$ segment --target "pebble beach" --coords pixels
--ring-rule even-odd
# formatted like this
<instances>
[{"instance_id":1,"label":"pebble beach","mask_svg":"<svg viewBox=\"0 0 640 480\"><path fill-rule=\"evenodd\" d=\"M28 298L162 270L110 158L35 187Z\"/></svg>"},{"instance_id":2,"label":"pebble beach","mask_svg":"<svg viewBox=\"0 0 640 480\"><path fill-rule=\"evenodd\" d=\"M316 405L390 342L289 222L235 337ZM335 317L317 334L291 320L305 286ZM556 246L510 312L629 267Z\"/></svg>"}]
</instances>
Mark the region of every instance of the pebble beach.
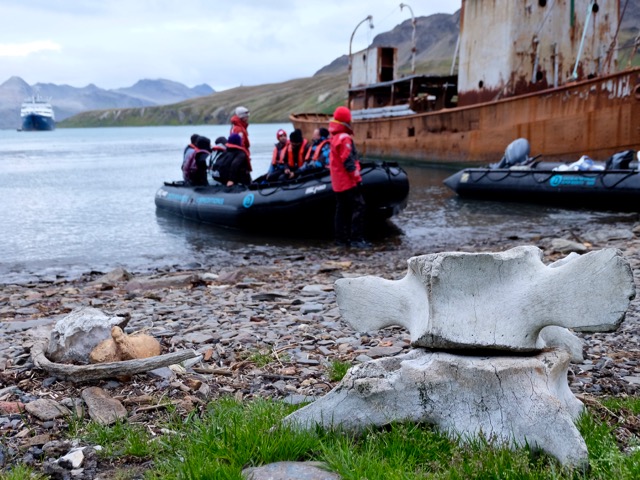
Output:
<instances>
[{"instance_id":1,"label":"pebble beach","mask_svg":"<svg viewBox=\"0 0 640 480\"><path fill-rule=\"evenodd\" d=\"M372 359L404 353L410 349L408 331L396 326L373 332L356 332L341 319L333 288L334 280L350 276L373 275L396 281L407 273L407 258L431 252L412 251L403 246L387 245L365 250L330 248L295 248L287 255L274 255L250 246L214 265L188 265L135 273L121 268L108 272L89 272L76 279L43 278L28 284L4 284L0 294L0 433L4 441L0 448L0 468L17 463L30 464L47 471L47 459L62 455L69 446L64 415L50 415L36 407L43 398L83 417L88 415L82 392L89 387L98 387L124 407L129 422L148 422L154 415L159 398L168 399L179 411L186 414L223 395L243 400L266 396L297 404L324 395L336 385L330 374L334 361L352 365ZM126 333L144 332L160 340L163 354L192 348L199 356L185 365L162 368L126 379L108 379L77 384L57 379L34 365L29 351L38 338L47 337L54 322L80 307L94 307L111 316L128 318ZM622 325L614 332L576 334L584 341L584 362L570 366L568 382L572 391L587 403L590 397L636 395L640 386L640 299L633 299ZM640 269L640 229L630 225L624 228L596 228L586 231L567 231L530 243L542 249L545 263L551 263L574 251L581 253L604 248L618 248L629 262L637 280ZM524 244L517 235L464 245L448 244L437 251L496 252ZM101 478L98 466L75 478Z\"/></svg>"}]
</instances>

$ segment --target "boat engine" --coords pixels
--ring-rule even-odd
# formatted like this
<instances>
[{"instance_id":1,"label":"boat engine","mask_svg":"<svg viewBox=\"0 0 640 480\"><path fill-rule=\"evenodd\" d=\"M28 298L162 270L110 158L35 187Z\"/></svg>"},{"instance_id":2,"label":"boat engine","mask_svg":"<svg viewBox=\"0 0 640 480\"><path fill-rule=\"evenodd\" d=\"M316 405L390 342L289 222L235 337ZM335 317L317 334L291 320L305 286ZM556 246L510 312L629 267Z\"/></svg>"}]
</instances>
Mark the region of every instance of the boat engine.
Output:
<instances>
[{"instance_id":1,"label":"boat engine","mask_svg":"<svg viewBox=\"0 0 640 480\"><path fill-rule=\"evenodd\" d=\"M530 151L530 144L526 138L518 138L510 143L505 150L505 153L500 162L491 167L494 168L508 168L512 166L526 163L531 158L529 157Z\"/></svg>"}]
</instances>

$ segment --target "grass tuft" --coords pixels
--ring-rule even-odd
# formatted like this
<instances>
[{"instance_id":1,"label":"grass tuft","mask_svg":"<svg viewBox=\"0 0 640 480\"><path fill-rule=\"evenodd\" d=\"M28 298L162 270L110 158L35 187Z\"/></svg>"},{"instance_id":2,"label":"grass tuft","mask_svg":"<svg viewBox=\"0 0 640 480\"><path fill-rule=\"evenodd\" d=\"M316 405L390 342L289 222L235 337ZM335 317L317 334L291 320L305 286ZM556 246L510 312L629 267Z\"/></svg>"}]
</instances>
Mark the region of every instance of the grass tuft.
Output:
<instances>
[{"instance_id":1,"label":"grass tuft","mask_svg":"<svg viewBox=\"0 0 640 480\"><path fill-rule=\"evenodd\" d=\"M333 382L339 382L344 377L351 366L348 362L338 361L340 360L335 360L330 363L328 367L328 372L329 380Z\"/></svg>"}]
</instances>

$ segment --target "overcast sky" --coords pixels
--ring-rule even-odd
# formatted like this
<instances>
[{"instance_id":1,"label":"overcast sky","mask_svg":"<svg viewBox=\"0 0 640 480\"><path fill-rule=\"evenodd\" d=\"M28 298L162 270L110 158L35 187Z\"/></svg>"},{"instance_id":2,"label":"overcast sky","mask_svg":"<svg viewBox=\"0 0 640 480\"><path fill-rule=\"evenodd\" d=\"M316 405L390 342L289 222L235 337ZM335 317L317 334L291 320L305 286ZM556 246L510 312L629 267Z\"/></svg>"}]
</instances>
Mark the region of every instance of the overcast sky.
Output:
<instances>
[{"instance_id":1,"label":"overcast sky","mask_svg":"<svg viewBox=\"0 0 640 480\"><path fill-rule=\"evenodd\" d=\"M129 87L141 79L169 79L191 86L206 83L218 91L242 85L257 85L310 76L337 57L348 53L351 34L360 21L372 14L374 28L370 30L367 21L357 29L352 46L354 52L366 47L374 37L411 18L411 9L416 17L440 13L453 13L461 7L461 0L410 0L402 10L399 1L387 0L350 1L346 0L237 0L233 1L201 0L0 0L0 84L15 74L29 83L53 83L82 87L92 83L103 88Z\"/></svg>"}]
</instances>

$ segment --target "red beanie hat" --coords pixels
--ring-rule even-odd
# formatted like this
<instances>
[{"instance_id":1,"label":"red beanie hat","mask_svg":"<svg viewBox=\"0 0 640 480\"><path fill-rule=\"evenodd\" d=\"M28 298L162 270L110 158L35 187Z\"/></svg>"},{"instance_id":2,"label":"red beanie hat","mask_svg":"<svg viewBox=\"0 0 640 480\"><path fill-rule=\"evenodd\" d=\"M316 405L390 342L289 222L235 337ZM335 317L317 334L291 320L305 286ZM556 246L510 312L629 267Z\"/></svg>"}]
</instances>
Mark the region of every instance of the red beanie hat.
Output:
<instances>
[{"instance_id":1,"label":"red beanie hat","mask_svg":"<svg viewBox=\"0 0 640 480\"><path fill-rule=\"evenodd\" d=\"M347 123L347 124L351 123L351 114L350 110L346 107L342 106L338 107L337 107L334 113L334 120L339 121L337 122Z\"/></svg>"}]
</instances>

